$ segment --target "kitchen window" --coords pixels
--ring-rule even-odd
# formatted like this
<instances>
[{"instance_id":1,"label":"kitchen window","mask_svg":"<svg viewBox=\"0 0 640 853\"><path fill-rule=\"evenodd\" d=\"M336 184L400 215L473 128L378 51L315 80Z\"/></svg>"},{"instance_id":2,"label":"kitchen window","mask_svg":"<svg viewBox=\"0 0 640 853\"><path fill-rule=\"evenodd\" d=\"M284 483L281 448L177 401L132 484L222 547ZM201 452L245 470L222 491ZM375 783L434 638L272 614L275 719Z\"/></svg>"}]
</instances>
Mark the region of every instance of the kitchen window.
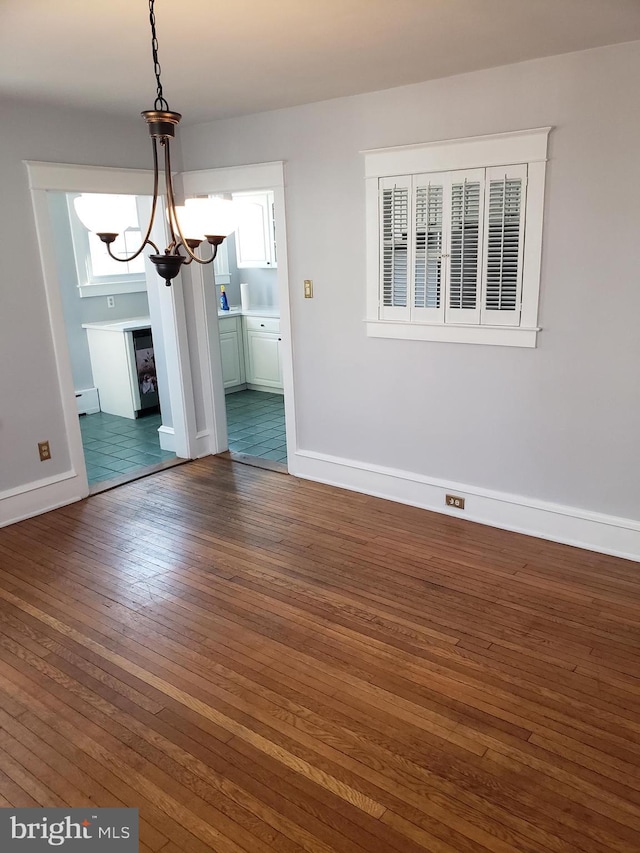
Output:
<instances>
[{"instance_id":1,"label":"kitchen window","mask_svg":"<svg viewBox=\"0 0 640 853\"><path fill-rule=\"evenodd\" d=\"M535 130L364 152L367 184L367 331L369 336L530 347L536 346L545 167L549 127Z\"/></svg>"}]
</instances>

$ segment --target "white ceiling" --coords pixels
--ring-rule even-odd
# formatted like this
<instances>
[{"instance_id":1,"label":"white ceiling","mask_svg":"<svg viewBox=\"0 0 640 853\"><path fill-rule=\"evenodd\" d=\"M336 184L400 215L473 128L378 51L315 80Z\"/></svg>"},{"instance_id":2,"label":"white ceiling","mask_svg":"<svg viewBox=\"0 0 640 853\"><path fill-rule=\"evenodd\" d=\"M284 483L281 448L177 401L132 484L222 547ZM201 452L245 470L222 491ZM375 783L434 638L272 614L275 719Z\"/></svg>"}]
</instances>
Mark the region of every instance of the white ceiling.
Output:
<instances>
[{"instance_id":1,"label":"white ceiling","mask_svg":"<svg viewBox=\"0 0 640 853\"><path fill-rule=\"evenodd\" d=\"M191 123L376 90L544 56L640 39L640 0L225 0L157 0L156 13L165 94L172 109L183 112L185 122ZM0 0L0 93L133 115L151 107L156 93L151 61L147 0Z\"/></svg>"}]
</instances>

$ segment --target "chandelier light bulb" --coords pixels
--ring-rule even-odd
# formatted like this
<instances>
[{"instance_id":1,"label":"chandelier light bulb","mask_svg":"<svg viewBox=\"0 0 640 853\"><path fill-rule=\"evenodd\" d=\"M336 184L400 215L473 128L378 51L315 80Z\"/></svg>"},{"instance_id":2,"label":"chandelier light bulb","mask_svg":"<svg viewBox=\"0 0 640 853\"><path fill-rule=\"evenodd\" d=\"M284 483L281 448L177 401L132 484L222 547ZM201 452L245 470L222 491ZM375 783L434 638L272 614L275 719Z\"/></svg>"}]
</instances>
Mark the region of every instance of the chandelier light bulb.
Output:
<instances>
[{"instance_id":1,"label":"chandelier light bulb","mask_svg":"<svg viewBox=\"0 0 640 853\"><path fill-rule=\"evenodd\" d=\"M198 217L193 214L185 205L175 207L175 212L180 230L186 240L202 242L205 238L205 233L198 220ZM167 217L169 217L169 211L167 211Z\"/></svg>"},{"instance_id":2,"label":"chandelier light bulb","mask_svg":"<svg viewBox=\"0 0 640 853\"><path fill-rule=\"evenodd\" d=\"M74 200L74 208L79 219L88 230L95 233L121 234L128 228L137 225L137 215L135 197L127 195L115 195L92 193L86 193L81 195Z\"/></svg>"},{"instance_id":3,"label":"chandelier light bulb","mask_svg":"<svg viewBox=\"0 0 640 853\"><path fill-rule=\"evenodd\" d=\"M189 217L193 217L193 222L197 222L199 231L208 237L213 236L227 237L238 228L238 211L234 202L226 199L213 197L214 198L195 198L187 199L185 203L185 209Z\"/></svg>"}]
</instances>

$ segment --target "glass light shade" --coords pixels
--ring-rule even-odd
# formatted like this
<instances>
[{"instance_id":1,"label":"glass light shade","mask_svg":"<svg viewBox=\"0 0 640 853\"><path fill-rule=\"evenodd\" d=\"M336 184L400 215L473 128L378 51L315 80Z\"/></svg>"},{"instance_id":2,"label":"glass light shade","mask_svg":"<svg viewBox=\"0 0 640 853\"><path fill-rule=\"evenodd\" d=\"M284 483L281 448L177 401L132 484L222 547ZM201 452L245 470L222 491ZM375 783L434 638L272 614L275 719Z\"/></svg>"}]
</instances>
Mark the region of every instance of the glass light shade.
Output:
<instances>
[{"instance_id":1,"label":"glass light shade","mask_svg":"<svg viewBox=\"0 0 640 853\"><path fill-rule=\"evenodd\" d=\"M189 239L203 241L205 236L201 223L196 211L188 209L184 206L177 206L175 210L180 229L185 239Z\"/></svg>"},{"instance_id":2,"label":"glass light shade","mask_svg":"<svg viewBox=\"0 0 640 853\"><path fill-rule=\"evenodd\" d=\"M83 194L74 200L75 210L80 220L89 231L96 233L111 233L120 234L130 227L138 224L135 196L90 193L92 194Z\"/></svg>"},{"instance_id":3,"label":"glass light shade","mask_svg":"<svg viewBox=\"0 0 640 853\"><path fill-rule=\"evenodd\" d=\"M226 237L238 228L238 212L236 204L231 200L219 198L194 198L185 200L185 211L189 217L193 216L193 223L197 225L199 233L208 236L215 236Z\"/></svg>"}]
</instances>

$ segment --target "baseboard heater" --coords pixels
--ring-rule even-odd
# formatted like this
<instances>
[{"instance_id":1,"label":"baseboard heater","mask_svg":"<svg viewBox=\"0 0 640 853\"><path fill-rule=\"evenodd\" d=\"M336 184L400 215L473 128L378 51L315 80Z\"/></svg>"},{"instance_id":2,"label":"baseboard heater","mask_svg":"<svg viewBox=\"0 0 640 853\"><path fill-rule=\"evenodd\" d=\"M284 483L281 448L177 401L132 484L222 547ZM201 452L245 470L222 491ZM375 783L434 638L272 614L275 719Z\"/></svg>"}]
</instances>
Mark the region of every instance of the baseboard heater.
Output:
<instances>
[{"instance_id":1,"label":"baseboard heater","mask_svg":"<svg viewBox=\"0 0 640 853\"><path fill-rule=\"evenodd\" d=\"M96 413L100 411L99 397L97 388L91 388L78 391L75 392L77 406L77 410L79 415Z\"/></svg>"}]
</instances>

